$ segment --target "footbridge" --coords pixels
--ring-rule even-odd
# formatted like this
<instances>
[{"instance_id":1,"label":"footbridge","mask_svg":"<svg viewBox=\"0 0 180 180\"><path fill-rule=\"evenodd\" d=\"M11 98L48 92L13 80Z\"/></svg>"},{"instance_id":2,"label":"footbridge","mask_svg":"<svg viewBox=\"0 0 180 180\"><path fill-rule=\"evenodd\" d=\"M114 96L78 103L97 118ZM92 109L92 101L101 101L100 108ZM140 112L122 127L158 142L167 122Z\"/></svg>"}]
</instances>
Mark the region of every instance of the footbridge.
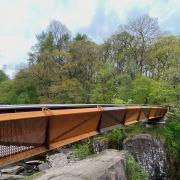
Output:
<instances>
[{"instance_id":1,"label":"footbridge","mask_svg":"<svg viewBox=\"0 0 180 180\"><path fill-rule=\"evenodd\" d=\"M153 121L157 121L162 118L166 114L167 110L166 108L153 106L140 106L134 105L128 106L101 104L69 104L65 105L59 104L43 104L39 105L0 105L0 167L40 154L83 139L87 138L123 125L130 125L142 121L152 122Z\"/></svg>"}]
</instances>

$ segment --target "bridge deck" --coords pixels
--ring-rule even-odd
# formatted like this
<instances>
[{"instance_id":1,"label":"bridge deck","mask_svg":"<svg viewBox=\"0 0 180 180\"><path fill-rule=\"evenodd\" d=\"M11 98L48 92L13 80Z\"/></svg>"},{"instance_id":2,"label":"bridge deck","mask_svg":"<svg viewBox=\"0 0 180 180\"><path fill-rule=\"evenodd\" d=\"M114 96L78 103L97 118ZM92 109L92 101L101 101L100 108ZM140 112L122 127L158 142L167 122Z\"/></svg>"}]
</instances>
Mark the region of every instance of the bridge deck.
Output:
<instances>
[{"instance_id":1,"label":"bridge deck","mask_svg":"<svg viewBox=\"0 0 180 180\"><path fill-rule=\"evenodd\" d=\"M64 105L58 104L55 105L47 104L41 105L1 105L0 108L0 167L44 152L87 138L123 125L129 125L144 120L153 121L163 117L166 113L167 109L162 107L148 106L127 106L99 104L88 104L90 105L75 104Z\"/></svg>"}]
</instances>

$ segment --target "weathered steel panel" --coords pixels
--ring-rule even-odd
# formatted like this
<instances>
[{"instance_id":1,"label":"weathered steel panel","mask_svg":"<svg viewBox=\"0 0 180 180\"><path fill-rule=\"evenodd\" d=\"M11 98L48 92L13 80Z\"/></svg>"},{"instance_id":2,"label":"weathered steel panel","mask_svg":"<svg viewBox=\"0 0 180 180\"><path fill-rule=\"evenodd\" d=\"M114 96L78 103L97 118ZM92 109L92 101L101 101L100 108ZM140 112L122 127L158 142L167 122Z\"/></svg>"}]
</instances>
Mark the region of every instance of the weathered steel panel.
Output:
<instances>
[{"instance_id":1,"label":"weathered steel panel","mask_svg":"<svg viewBox=\"0 0 180 180\"><path fill-rule=\"evenodd\" d=\"M49 130L50 128L49 142L55 142L59 141L76 136L91 132L97 130L97 128L99 121L100 116L100 112L93 112L89 113L85 113L73 114L59 116L51 117L50 119Z\"/></svg>"},{"instance_id":2,"label":"weathered steel panel","mask_svg":"<svg viewBox=\"0 0 180 180\"><path fill-rule=\"evenodd\" d=\"M102 113L101 115L99 128L100 132L103 132L113 129L113 128L121 126L123 123L124 125L124 120L126 112L126 109L125 108L109 107L111 108L106 107L108 108L104 108L102 109Z\"/></svg>"},{"instance_id":3,"label":"weathered steel panel","mask_svg":"<svg viewBox=\"0 0 180 180\"><path fill-rule=\"evenodd\" d=\"M45 118L37 118L36 120L32 119L27 119L25 120L21 119L17 121L1 121L0 124L0 144L3 145L26 145L30 146L35 145L40 145L44 143L45 141L45 136L47 123L47 119Z\"/></svg>"}]
</instances>

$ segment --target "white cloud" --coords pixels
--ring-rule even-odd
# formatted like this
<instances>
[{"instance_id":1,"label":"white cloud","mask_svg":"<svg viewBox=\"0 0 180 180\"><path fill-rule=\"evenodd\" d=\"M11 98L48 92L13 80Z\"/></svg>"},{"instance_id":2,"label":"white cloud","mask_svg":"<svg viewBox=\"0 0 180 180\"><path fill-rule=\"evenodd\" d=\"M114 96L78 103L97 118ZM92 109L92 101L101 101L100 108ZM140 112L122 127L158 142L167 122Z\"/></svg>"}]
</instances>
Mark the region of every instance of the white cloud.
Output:
<instances>
[{"instance_id":1,"label":"white cloud","mask_svg":"<svg viewBox=\"0 0 180 180\"><path fill-rule=\"evenodd\" d=\"M1 69L4 65L7 65L6 72L7 73L8 73L10 77L12 77L14 73L16 66L16 64L23 63L27 57L27 52L29 51L32 44L30 41L28 41L22 37L16 36L0 36L0 45L1 43L0 50L0 65Z\"/></svg>"},{"instance_id":2,"label":"white cloud","mask_svg":"<svg viewBox=\"0 0 180 180\"><path fill-rule=\"evenodd\" d=\"M35 35L45 29L51 20L54 19L60 20L63 23L73 32L79 27L84 27L89 25L93 16L95 12L96 6L96 0L86 1L80 0L74 1L70 0L66 1L62 1L35 0L19 0L9 1L11 0L3 1L0 0L0 68L2 68L4 64L19 63L26 60L26 56L31 47L35 42Z\"/></svg>"},{"instance_id":3,"label":"white cloud","mask_svg":"<svg viewBox=\"0 0 180 180\"><path fill-rule=\"evenodd\" d=\"M180 18L179 14L180 8L180 0L106 0L32 0L0 0L0 68L2 68L3 64L12 64L26 61L27 53L35 42L35 35L45 29L51 20L55 19L59 20L67 26L71 30L73 34L80 31L89 35L97 41L100 41L117 29L118 25L126 22L127 18L146 13L154 17L158 17L161 27L166 28L174 33L180 33L179 26Z\"/></svg>"}]
</instances>

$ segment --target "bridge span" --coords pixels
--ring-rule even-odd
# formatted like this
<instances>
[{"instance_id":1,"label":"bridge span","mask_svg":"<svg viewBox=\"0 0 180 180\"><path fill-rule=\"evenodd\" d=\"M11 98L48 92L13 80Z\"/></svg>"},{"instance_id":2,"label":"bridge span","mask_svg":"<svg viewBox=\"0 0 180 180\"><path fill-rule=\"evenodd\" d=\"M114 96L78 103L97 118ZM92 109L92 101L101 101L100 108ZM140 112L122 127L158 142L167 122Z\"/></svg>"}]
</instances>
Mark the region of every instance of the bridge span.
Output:
<instances>
[{"instance_id":1,"label":"bridge span","mask_svg":"<svg viewBox=\"0 0 180 180\"><path fill-rule=\"evenodd\" d=\"M154 106L140 106L134 105L128 106L101 104L69 104L65 105L59 104L43 104L39 105L0 105L0 167L34 156L65 145L90 137L123 125L130 125L145 120L150 122L159 120L166 114L167 110L166 108Z\"/></svg>"}]
</instances>

